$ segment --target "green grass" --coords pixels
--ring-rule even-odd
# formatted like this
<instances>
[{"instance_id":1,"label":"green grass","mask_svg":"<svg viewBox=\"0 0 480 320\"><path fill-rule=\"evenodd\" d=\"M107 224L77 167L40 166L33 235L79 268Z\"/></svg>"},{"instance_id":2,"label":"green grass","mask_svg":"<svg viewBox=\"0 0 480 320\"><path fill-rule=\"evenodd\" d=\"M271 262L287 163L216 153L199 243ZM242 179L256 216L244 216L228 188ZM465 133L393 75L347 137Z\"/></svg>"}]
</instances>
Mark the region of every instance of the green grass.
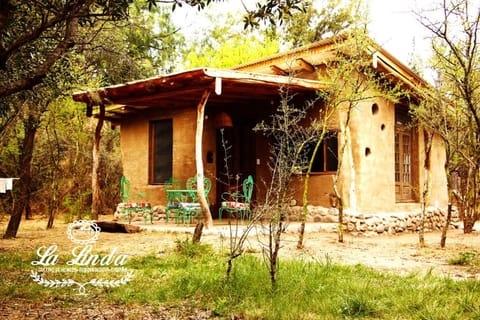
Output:
<instances>
[{"instance_id":1,"label":"green grass","mask_svg":"<svg viewBox=\"0 0 480 320\"><path fill-rule=\"evenodd\" d=\"M479 265L480 263L479 258L477 252L473 251L461 251L458 256L448 259L448 263L452 265L464 265L462 266L474 264Z\"/></svg>"},{"instance_id":2,"label":"green grass","mask_svg":"<svg viewBox=\"0 0 480 320\"><path fill-rule=\"evenodd\" d=\"M230 280L225 279L226 257L216 253L209 246L193 244L187 241L178 241L175 251L161 255L152 255L131 259L127 267L135 272L135 278L127 284L113 288L89 288L89 296L84 297L75 295L70 288L46 288L35 283L29 278L30 262L35 252L20 253L4 253L0 255L0 267L3 275L0 279L0 295L4 301L10 299L26 299L40 302L46 299L53 300L66 306L93 298L100 303L161 306L166 305L173 307L188 305L200 309L208 310L219 319L230 319L236 316L241 319L432 319L480 319L480 282L471 280L459 281L435 277L430 274L423 276L416 274L405 276L380 273L361 265L345 266L335 264L328 260L324 263L301 261L280 261L277 287L272 291L268 272L263 261L257 257L246 255L235 260Z\"/></svg>"}]
</instances>

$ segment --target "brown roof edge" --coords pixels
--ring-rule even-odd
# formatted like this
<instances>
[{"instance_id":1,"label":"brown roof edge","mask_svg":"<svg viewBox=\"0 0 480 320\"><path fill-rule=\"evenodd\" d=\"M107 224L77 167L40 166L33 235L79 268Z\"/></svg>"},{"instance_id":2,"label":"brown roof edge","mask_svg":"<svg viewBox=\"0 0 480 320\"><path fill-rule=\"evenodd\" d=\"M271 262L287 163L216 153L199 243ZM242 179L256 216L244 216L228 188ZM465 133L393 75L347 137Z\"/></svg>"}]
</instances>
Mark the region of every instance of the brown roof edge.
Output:
<instances>
[{"instance_id":1,"label":"brown roof edge","mask_svg":"<svg viewBox=\"0 0 480 320\"><path fill-rule=\"evenodd\" d=\"M103 103L110 104L109 101L104 100L108 98L109 94L121 91L130 88L130 90L135 89L147 88L153 84L163 84L163 86L181 77L187 72L178 72L163 76L147 78L146 79L136 80L124 83L88 90L72 93L73 101L84 102L89 104L98 105ZM205 68L198 68L187 71L190 76L203 75Z\"/></svg>"},{"instance_id":2,"label":"brown roof edge","mask_svg":"<svg viewBox=\"0 0 480 320\"><path fill-rule=\"evenodd\" d=\"M168 90L174 87L176 83L188 81L194 82L200 86L211 86L216 77L228 81L234 81L247 83L259 83L283 85L312 90L320 90L328 85L319 81L295 78L291 77L239 71L210 68L197 68L189 70L158 77L151 78L90 90L74 93L72 96L75 101L87 103L89 105L112 104L114 99L131 94L133 91L136 94L143 93L146 95L159 90Z\"/></svg>"},{"instance_id":3,"label":"brown roof edge","mask_svg":"<svg viewBox=\"0 0 480 320\"><path fill-rule=\"evenodd\" d=\"M310 51L314 49L320 49L320 48L335 44L338 41L343 41L348 38L348 34L343 34L338 36L319 40L310 44L287 51L276 54L263 59L261 59L254 61L245 63L232 68L234 70L239 70L250 67L256 65L265 64L271 61L281 58L286 58L290 56L295 56Z\"/></svg>"},{"instance_id":4,"label":"brown roof edge","mask_svg":"<svg viewBox=\"0 0 480 320\"><path fill-rule=\"evenodd\" d=\"M372 38L368 37L369 44L366 47L369 53L373 56L377 54L380 59L386 64L387 64L395 76L399 76L403 80L407 80L407 84L414 84L428 87L430 84L419 75L404 64L377 43ZM305 53L315 50L327 49L332 46L348 39L349 35L348 32L340 35L320 40L308 45L285 52L281 53L262 59L236 66L232 69L239 71L256 66L273 64L273 61L280 59L285 59L292 56L300 56Z\"/></svg>"},{"instance_id":5,"label":"brown roof edge","mask_svg":"<svg viewBox=\"0 0 480 320\"><path fill-rule=\"evenodd\" d=\"M377 43L373 42L373 45L371 49L373 55L377 54L380 59L387 64L397 72L402 74L411 81L412 81L418 85L421 85L427 87L431 86L426 80L396 58L390 53L386 50L378 45Z\"/></svg>"}]
</instances>

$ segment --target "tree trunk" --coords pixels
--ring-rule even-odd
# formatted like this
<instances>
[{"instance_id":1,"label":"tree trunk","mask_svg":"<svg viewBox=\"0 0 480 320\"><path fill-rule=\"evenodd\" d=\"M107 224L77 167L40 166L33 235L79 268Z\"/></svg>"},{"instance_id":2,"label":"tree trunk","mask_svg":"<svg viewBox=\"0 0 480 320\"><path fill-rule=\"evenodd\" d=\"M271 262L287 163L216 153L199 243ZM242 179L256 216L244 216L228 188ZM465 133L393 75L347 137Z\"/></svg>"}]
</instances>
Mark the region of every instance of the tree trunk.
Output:
<instances>
[{"instance_id":1,"label":"tree trunk","mask_svg":"<svg viewBox=\"0 0 480 320\"><path fill-rule=\"evenodd\" d=\"M446 244L447 232L450 225L452 213L452 205L450 202L448 205L447 211L447 215L445 223L444 227L443 225L441 240L440 242L441 248L444 248Z\"/></svg>"},{"instance_id":2,"label":"tree trunk","mask_svg":"<svg viewBox=\"0 0 480 320\"><path fill-rule=\"evenodd\" d=\"M421 208L422 206L421 213L419 234L419 246L423 248L424 246L425 248L424 228L425 226L425 216L426 206L424 200L422 200Z\"/></svg>"},{"instance_id":3,"label":"tree trunk","mask_svg":"<svg viewBox=\"0 0 480 320\"><path fill-rule=\"evenodd\" d=\"M31 196L30 198L31 192L29 192L31 191L27 192L27 196L25 202L25 217L27 220L31 220L33 217L33 216L30 203L31 203ZM30 181L32 180L30 174Z\"/></svg>"},{"instance_id":4,"label":"tree trunk","mask_svg":"<svg viewBox=\"0 0 480 320\"><path fill-rule=\"evenodd\" d=\"M304 218L302 213L302 219L299 231L299 235L297 243L297 249L303 249L304 245L303 245L305 229L306 221L306 217Z\"/></svg>"},{"instance_id":5,"label":"tree trunk","mask_svg":"<svg viewBox=\"0 0 480 320\"><path fill-rule=\"evenodd\" d=\"M97 221L101 207L100 186L99 180L100 160L100 148L101 132L103 127L105 111L105 107L102 103L100 106L100 116L99 116L95 132L94 142L92 156L92 162L93 160L92 169L92 198L91 219Z\"/></svg>"},{"instance_id":6,"label":"tree trunk","mask_svg":"<svg viewBox=\"0 0 480 320\"><path fill-rule=\"evenodd\" d=\"M428 205L430 195L431 185L431 151L433 140L433 132L428 132L427 130L423 130L424 140L424 150L425 154L424 167L425 173L424 178L425 180L424 185L424 189L422 193L422 206L420 226L419 235L419 247L425 247L425 239L424 235L425 231L426 206Z\"/></svg>"},{"instance_id":7,"label":"tree trunk","mask_svg":"<svg viewBox=\"0 0 480 320\"><path fill-rule=\"evenodd\" d=\"M201 239L204 223L203 225L203 221L199 221L196 225L194 231L192 242L195 243L199 243Z\"/></svg>"},{"instance_id":8,"label":"tree trunk","mask_svg":"<svg viewBox=\"0 0 480 320\"><path fill-rule=\"evenodd\" d=\"M95 221L96 224L100 227L101 231L101 232L122 233L137 233L141 231L140 227L126 224L113 222L105 221Z\"/></svg>"},{"instance_id":9,"label":"tree trunk","mask_svg":"<svg viewBox=\"0 0 480 320\"><path fill-rule=\"evenodd\" d=\"M3 238L8 239L16 237L21 220L22 214L30 196L30 188L32 179L31 176L31 164L34 147L35 137L38 125L39 117L35 115L29 115L24 125L25 127L25 134L22 145L22 150L19 161L19 167L22 169L19 176L19 196L15 201L10 219L5 233Z\"/></svg>"},{"instance_id":10,"label":"tree trunk","mask_svg":"<svg viewBox=\"0 0 480 320\"><path fill-rule=\"evenodd\" d=\"M53 208L50 208L51 211L49 212L49 216L46 229L52 229L53 227L54 222L55 212Z\"/></svg>"},{"instance_id":11,"label":"tree trunk","mask_svg":"<svg viewBox=\"0 0 480 320\"><path fill-rule=\"evenodd\" d=\"M343 202L341 198L338 198L338 242L343 243L344 241L344 237L343 218Z\"/></svg>"},{"instance_id":12,"label":"tree trunk","mask_svg":"<svg viewBox=\"0 0 480 320\"><path fill-rule=\"evenodd\" d=\"M273 248L272 254L270 258L270 277L272 289L273 291L276 290L277 286L277 281L276 283L277 277L278 257L279 249L280 251L281 240L281 236L283 229L283 223L279 216L278 222L274 222L277 224L276 229L273 235L274 239Z\"/></svg>"},{"instance_id":13,"label":"tree trunk","mask_svg":"<svg viewBox=\"0 0 480 320\"><path fill-rule=\"evenodd\" d=\"M204 180L203 157L203 145L202 141L203 135L203 127L205 106L210 95L210 90L205 90L197 107L197 120L195 142L196 172L197 170L197 192L202 211L203 221L201 227L197 224L200 234L204 225L207 229L213 226L213 222L209 206L205 196L204 187ZM201 237L201 234L198 236L198 242ZM196 241L195 234L193 241Z\"/></svg>"},{"instance_id":14,"label":"tree trunk","mask_svg":"<svg viewBox=\"0 0 480 320\"><path fill-rule=\"evenodd\" d=\"M466 234L471 233L473 232L473 228L475 223L475 219L474 219L470 216L465 216L463 220L464 229L464 233Z\"/></svg>"}]
</instances>

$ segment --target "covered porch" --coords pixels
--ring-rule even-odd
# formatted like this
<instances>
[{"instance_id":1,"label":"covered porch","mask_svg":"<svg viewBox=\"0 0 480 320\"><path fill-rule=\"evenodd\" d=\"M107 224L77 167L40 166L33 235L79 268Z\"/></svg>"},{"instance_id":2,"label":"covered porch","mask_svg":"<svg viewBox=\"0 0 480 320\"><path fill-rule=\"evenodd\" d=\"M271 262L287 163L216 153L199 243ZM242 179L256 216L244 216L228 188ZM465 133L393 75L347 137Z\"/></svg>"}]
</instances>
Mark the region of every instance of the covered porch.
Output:
<instances>
[{"instance_id":1,"label":"covered porch","mask_svg":"<svg viewBox=\"0 0 480 320\"><path fill-rule=\"evenodd\" d=\"M212 215L216 217L222 192L229 190L238 182L230 178L238 176L241 183L249 174L253 176L255 181L261 181L270 175L266 165L269 154L267 140L251 131L253 127L262 120L267 120L280 103L282 89L297 101L313 98L327 84L317 81L284 76L225 70L200 68L163 76L73 94L74 100L85 103L87 116L109 121L113 127L120 126L123 174L129 178L133 190L147 193L152 205L166 205L165 181L172 177L185 182L189 177L198 175L212 179L212 188L208 195L208 202ZM262 194L261 185L257 184L254 196Z\"/></svg>"}]
</instances>

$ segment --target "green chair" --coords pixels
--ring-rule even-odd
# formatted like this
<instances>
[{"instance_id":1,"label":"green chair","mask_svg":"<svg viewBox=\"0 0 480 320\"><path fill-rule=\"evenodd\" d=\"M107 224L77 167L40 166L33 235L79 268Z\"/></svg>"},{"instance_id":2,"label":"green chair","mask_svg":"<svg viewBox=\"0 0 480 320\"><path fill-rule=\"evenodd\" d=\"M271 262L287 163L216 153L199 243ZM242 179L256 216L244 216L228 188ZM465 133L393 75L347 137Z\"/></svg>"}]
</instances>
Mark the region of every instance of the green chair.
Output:
<instances>
[{"instance_id":1,"label":"green chair","mask_svg":"<svg viewBox=\"0 0 480 320\"><path fill-rule=\"evenodd\" d=\"M134 202L130 200L130 183L128 179L124 176L122 176L121 181L122 214L122 217L130 223L131 223L133 213L141 212L143 213L144 223L147 224L147 218L150 217L150 223L153 224L153 212L152 207L150 202L144 201ZM144 198L146 193L137 192L138 197Z\"/></svg>"},{"instance_id":2,"label":"green chair","mask_svg":"<svg viewBox=\"0 0 480 320\"><path fill-rule=\"evenodd\" d=\"M180 202L186 199L182 199L177 196L177 193L169 192L172 190L182 190L182 183L178 180L172 177L165 182L164 186L166 194L166 201L165 212L166 216L165 223L168 223L170 218L172 216L172 212L177 224L181 216L180 207Z\"/></svg>"},{"instance_id":3,"label":"green chair","mask_svg":"<svg viewBox=\"0 0 480 320\"><path fill-rule=\"evenodd\" d=\"M253 178L250 174L243 182L242 187L242 192L224 192L221 196L222 200L221 205L219 209L219 220L221 223L222 217L222 213L225 211L231 215L239 212L242 223L245 217L249 220L251 219L251 200L253 192L254 182Z\"/></svg>"},{"instance_id":4,"label":"green chair","mask_svg":"<svg viewBox=\"0 0 480 320\"><path fill-rule=\"evenodd\" d=\"M183 215L184 222L188 221L188 222L192 223L194 218L198 218L201 211L201 206L198 199L197 188L197 176L191 177L187 180L186 186L188 190L191 190L191 202L180 202L180 209ZM208 203L208 195L211 189L212 185L211 181L208 177L204 177L204 189L205 197Z\"/></svg>"}]
</instances>

